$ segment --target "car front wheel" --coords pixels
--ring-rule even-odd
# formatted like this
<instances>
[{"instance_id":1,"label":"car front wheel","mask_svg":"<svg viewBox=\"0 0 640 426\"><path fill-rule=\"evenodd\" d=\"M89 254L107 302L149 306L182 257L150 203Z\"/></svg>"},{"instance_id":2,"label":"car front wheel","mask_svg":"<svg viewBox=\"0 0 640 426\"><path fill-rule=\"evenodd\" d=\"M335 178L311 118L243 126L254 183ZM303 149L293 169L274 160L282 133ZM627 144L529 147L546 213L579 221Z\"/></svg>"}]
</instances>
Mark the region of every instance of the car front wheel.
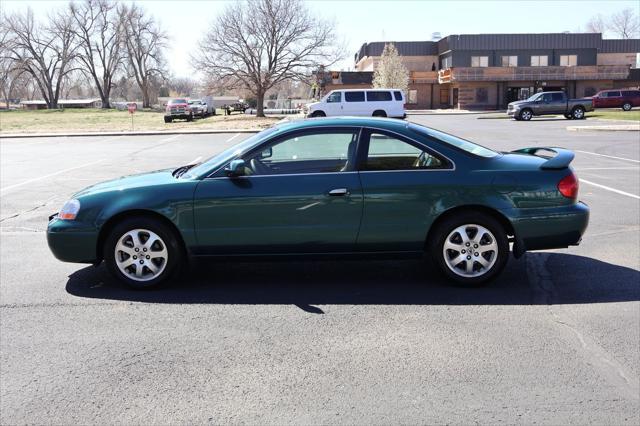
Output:
<instances>
[{"instance_id":1,"label":"car front wheel","mask_svg":"<svg viewBox=\"0 0 640 426\"><path fill-rule=\"evenodd\" d=\"M106 238L104 249L104 256L106 265L111 274L132 288L145 289L156 287L166 282L178 268L182 259L182 252L180 244L173 230L161 222L150 218L131 218L117 224Z\"/></svg>"},{"instance_id":2,"label":"car front wheel","mask_svg":"<svg viewBox=\"0 0 640 426\"><path fill-rule=\"evenodd\" d=\"M625 111L630 111L632 109L632 105L629 103L627 102L622 105L622 109Z\"/></svg>"},{"instance_id":3,"label":"car front wheel","mask_svg":"<svg viewBox=\"0 0 640 426\"><path fill-rule=\"evenodd\" d=\"M525 109L521 111L519 115L519 118L524 121L530 121L533 116L533 112L529 109Z\"/></svg>"},{"instance_id":4,"label":"car front wheel","mask_svg":"<svg viewBox=\"0 0 640 426\"><path fill-rule=\"evenodd\" d=\"M506 264L509 250L508 237L504 229L497 220L488 215L480 213L461 213L447 219L439 225L434 234L431 243L430 250L433 261L437 264L444 275L458 284L468 286L480 285L490 280L500 273Z\"/></svg>"}]
</instances>

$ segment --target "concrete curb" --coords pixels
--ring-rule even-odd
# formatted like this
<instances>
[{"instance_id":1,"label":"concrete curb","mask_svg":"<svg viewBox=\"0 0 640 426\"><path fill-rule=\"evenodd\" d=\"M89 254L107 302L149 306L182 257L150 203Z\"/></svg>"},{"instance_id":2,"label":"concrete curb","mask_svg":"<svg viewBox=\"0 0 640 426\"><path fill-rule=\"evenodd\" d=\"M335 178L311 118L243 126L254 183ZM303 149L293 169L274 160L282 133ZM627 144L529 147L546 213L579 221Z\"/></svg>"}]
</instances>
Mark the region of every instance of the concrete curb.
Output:
<instances>
[{"instance_id":1,"label":"concrete curb","mask_svg":"<svg viewBox=\"0 0 640 426\"><path fill-rule=\"evenodd\" d=\"M265 129L204 129L200 130L183 130L157 131L111 132L93 132L71 133L54 133L10 134L4 134L0 133L0 138L15 138L68 137L80 137L103 136L137 136L160 135L200 134L216 134L239 133L257 133Z\"/></svg>"},{"instance_id":2,"label":"concrete curb","mask_svg":"<svg viewBox=\"0 0 640 426\"><path fill-rule=\"evenodd\" d=\"M634 125L628 124L630 125L610 125L588 126L568 126L566 129L569 131L640 131L640 124Z\"/></svg>"},{"instance_id":3,"label":"concrete curb","mask_svg":"<svg viewBox=\"0 0 640 426\"><path fill-rule=\"evenodd\" d=\"M506 110L504 111L495 110L489 111L467 111L469 110L455 112L451 111L452 112L435 112L435 110L406 110L407 116L414 115L433 115L437 116L454 115L476 115L491 114L495 114L503 112L506 114Z\"/></svg>"}]
</instances>

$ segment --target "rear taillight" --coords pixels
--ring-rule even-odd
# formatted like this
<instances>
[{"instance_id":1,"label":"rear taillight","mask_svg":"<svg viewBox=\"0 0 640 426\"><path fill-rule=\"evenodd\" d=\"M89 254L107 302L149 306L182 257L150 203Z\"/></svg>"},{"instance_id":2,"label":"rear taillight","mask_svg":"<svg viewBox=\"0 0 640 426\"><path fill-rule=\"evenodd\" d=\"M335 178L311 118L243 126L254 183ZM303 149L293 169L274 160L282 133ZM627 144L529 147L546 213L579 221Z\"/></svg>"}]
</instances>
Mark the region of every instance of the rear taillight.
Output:
<instances>
[{"instance_id":1,"label":"rear taillight","mask_svg":"<svg viewBox=\"0 0 640 426\"><path fill-rule=\"evenodd\" d=\"M557 185L559 191L564 197L572 199L577 199L579 187L579 184L577 179L573 173L571 173L563 178Z\"/></svg>"}]
</instances>

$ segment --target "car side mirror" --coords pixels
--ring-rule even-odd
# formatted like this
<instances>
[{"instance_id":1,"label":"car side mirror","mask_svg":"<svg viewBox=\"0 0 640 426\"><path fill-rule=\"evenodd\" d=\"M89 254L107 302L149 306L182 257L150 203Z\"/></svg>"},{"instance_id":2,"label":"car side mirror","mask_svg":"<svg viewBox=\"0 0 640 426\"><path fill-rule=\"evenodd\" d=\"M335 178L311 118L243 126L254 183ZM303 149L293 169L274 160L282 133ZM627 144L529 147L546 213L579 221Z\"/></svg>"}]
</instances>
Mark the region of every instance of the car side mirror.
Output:
<instances>
[{"instance_id":1,"label":"car side mirror","mask_svg":"<svg viewBox=\"0 0 640 426\"><path fill-rule=\"evenodd\" d=\"M245 161L241 159L237 159L230 162L229 166L224 169L225 172L228 177L236 177L245 175Z\"/></svg>"}]
</instances>

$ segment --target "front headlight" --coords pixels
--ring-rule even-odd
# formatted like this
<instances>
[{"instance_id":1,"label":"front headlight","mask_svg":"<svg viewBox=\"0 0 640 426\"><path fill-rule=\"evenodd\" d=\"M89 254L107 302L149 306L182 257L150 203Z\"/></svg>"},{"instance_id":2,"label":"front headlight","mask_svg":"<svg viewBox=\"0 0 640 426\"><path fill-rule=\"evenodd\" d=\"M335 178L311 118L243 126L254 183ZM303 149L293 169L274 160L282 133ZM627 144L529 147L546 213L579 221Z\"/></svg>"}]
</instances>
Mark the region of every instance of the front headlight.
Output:
<instances>
[{"instance_id":1,"label":"front headlight","mask_svg":"<svg viewBox=\"0 0 640 426\"><path fill-rule=\"evenodd\" d=\"M74 220L76 217L80 209L80 202L76 199L71 199L64 204L57 217L62 220Z\"/></svg>"}]
</instances>

